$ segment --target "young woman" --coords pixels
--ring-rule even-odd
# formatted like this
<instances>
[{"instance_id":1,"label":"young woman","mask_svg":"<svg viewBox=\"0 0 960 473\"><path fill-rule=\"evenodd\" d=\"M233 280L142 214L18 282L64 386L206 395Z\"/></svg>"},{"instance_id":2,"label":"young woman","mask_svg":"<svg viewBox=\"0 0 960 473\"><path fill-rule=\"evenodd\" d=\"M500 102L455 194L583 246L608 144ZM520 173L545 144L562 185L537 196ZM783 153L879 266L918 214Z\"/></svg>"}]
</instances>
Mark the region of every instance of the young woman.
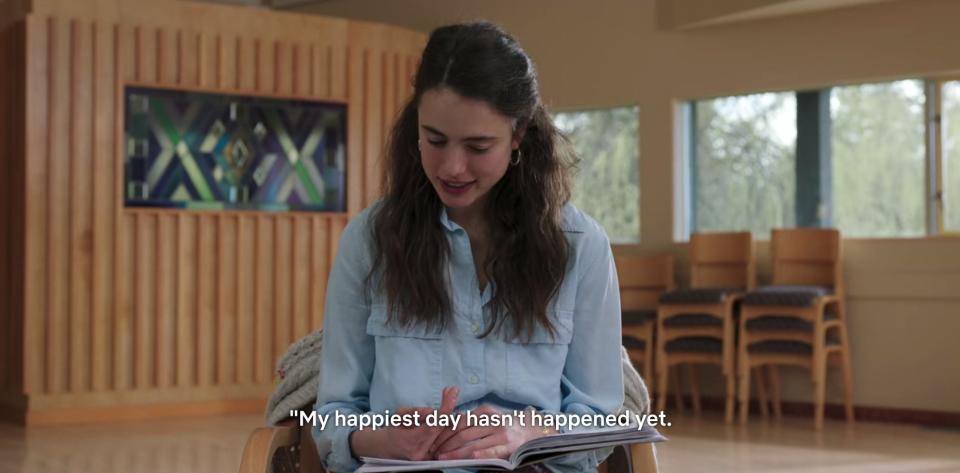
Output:
<instances>
[{"instance_id":1,"label":"young woman","mask_svg":"<svg viewBox=\"0 0 960 473\"><path fill-rule=\"evenodd\" d=\"M316 411L320 415L423 411L491 413L532 408L545 413L590 414L615 412L623 401L618 283L607 236L596 222L569 204L569 173L574 156L540 101L535 70L528 56L513 38L489 22L440 27L431 34L416 75L413 95L395 123L387 149L385 197L353 219L344 231L327 290L321 375ZM324 467L331 471L352 471L361 456L413 459L505 458L524 442L556 431L539 426L463 427L453 430L427 425L373 430L331 425L313 432ZM593 471L607 451L566 456L540 466L555 471Z\"/></svg>"}]
</instances>

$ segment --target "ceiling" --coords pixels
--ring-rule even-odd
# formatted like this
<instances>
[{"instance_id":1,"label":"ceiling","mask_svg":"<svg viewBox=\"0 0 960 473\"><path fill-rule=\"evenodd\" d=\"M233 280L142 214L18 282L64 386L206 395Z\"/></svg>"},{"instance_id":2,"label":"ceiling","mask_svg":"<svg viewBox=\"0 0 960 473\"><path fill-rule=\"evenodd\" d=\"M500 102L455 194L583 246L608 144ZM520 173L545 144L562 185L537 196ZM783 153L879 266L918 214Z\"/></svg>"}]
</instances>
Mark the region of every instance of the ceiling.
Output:
<instances>
[{"instance_id":1,"label":"ceiling","mask_svg":"<svg viewBox=\"0 0 960 473\"><path fill-rule=\"evenodd\" d=\"M657 28L662 30L689 29L726 23L788 16L884 2L905 0L608 0L604 1L568 0L208 0L228 3L254 5L306 13L350 18L392 24L426 32L438 26L454 21L477 17L498 16L501 21L509 17L512 6L522 2L527 11L539 1L542 5L541 12L545 15L558 4L568 7L603 9L623 9L624 13L636 11L637 4L651 1L655 2Z\"/></svg>"}]
</instances>

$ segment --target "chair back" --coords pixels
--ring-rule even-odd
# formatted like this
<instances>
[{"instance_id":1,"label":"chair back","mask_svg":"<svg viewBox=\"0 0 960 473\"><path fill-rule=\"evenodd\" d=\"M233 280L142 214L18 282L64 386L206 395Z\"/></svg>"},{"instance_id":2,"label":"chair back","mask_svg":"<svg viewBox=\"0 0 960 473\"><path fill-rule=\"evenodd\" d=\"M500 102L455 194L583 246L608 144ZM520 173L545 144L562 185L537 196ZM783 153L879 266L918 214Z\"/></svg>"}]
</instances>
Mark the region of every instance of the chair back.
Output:
<instances>
[{"instance_id":1,"label":"chair back","mask_svg":"<svg viewBox=\"0 0 960 473\"><path fill-rule=\"evenodd\" d=\"M839 296L843 296L844 286L842 276L841 245L840 231L833 229L800 228L802 229L776 229L772 231L771 250L773 277L771 282L775 285L811 285L829 287Z\"/></svg>"},{"instance_id":2,"label":"chair back","mask_svg":"<svg viewBox=\"0 0 960 473\"><path fill-rule=\"evenodd\" d=\"M695 233L691 235L689 255L691 270L691 288L731 288L749 291L755 288L755 263L752 236L750 232L731 232L729 233Z\"/></svg>"},{"instance_id":3,"label":"chair back","mask_svg":"<svg viewBox=\"0 0 960 473\"><path fill-rule=\"evenodd\" d=\"M661 254L663 255L629 255L614 257L618 275L620 290L622 310L656 310L659 298L664 292L675 289L674 272L674 259L672 255Z\"/></svg>"}]
</instances>

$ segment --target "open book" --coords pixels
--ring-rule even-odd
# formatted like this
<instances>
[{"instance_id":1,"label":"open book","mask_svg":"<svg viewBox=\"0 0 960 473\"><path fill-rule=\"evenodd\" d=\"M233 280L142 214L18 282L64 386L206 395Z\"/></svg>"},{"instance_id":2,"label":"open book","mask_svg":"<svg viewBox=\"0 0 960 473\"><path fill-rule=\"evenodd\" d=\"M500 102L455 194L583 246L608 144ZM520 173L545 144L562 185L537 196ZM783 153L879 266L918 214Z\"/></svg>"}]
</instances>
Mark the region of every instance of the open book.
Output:
<instances>
[{"instance_id":1,"label":"open book","mask_svg":"<svg viewBox=\"0 0 960 473\"><path fill-rule=\"evenodd\" d=\"M474 459L415 461L362 457L363 464L356 473L367 473L430 470L439 470L451 468L481 468L487 470L500 470L509 471L571 453L624 444L660 442L666 439L653 427L645 423L639 431L637 425L609 428L585 429L567 433L555 434L534 439L523 444L507 459Z\"/></svg>"}]
</instances>

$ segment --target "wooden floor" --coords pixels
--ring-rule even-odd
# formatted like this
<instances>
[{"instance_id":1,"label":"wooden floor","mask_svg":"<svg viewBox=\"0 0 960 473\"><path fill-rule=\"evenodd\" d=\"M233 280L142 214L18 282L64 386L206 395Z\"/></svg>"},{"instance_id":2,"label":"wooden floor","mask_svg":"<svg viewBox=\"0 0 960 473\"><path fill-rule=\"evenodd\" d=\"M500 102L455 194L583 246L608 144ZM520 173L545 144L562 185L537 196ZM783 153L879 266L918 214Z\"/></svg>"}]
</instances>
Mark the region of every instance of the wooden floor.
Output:
<instances>
[{"instance_id":1,"label":"wooden floor","mask_svg":"<svg viewBox=\"0 0 960 473\"><path fill-rule=\"evenodd\" d=\"M809 419L787 418L780 424L754 421L745 428L724 425L719 417L707 414L704 418L673 417L671 426L663 431L671 439L657 448L662 473L740 472L792 473L797 472L895 472L932 473L960 472L960 431L938 430L902 425L859 423L852 428L839 421L828 421L824 432L816 433ZM154 473L232 473L238 470L240 454L248 432L262 423L259 415L191 420L175 420L149 423L32 428L27 430L7 424L0 424L0 473L102 473L121 472Z\"/></svg>"},{"instance_id":2,"label":"wooden floor","mask_svg":"<svg viewBox=\"0 0 960 473\"><path fill-rule=\"evenodd\" d=\"M960 473L960 430L935 429L906 425L859 422L850 427L843 421L826 420L823 432L814 431L812 418L785 417L782 422L753 420L745 427L724 425L721 415L705 414L701 420L691 417L673 417L671 428L661 429L671 440L658 447L661 473L735 472L804 473L828 472L833 473L869 472L874 473L902 472L907 473Z\"/></svg>"}]
</instances>

